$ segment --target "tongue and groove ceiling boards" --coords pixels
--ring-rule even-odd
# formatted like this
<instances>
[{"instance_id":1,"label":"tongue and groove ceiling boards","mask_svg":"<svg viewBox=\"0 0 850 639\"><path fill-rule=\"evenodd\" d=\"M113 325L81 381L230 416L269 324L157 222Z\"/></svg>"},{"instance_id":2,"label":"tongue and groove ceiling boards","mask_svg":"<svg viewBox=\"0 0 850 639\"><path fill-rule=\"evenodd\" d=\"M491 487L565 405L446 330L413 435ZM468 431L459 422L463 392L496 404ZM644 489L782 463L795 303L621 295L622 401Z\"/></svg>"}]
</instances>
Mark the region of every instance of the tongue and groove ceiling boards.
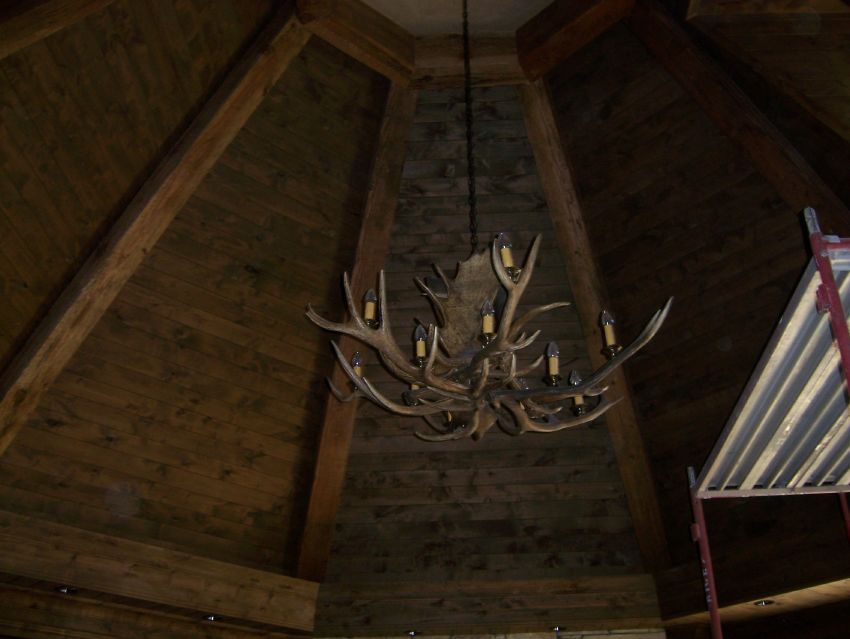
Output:
<instances>
[{"instance_id":1,"label":"tongue and groove ceiling boards","mask_svg":"<svg viewBox=\"0 0 850 639\"><path fill-rule=\"evenodd\" d=\"M545 239L527 305L569 298L574 305L536 323L559 344L564 365L587 372L601 357L595 317L604 304L617 314L621 338L629 339L668 295L676 295L673 312L656 341L614 380L613 394L630 396L607 420L558 434L427 444L412 437L413 424L374 407L330 402L322 378L334 372L326 337L302 317L308 301L327 317L342 317L339 274L351 270L355 296L365 292L385 265L397 341L408 343L414 320L432 317L411 279L468 256L460 2L205 0L45 0L11 3L0 9L0 526L0 635L15 637L284 637L293 632L327 636L528 632L617 630L655 639L666 622L669 637L698 638L704 602L690 539L684 469L707 455L806 260L797 210L813 203L830 230L850 235L850 213L829 186L845 165L845 4L820 0L801 13L782 2L691 2L690 21L737 62L738 88L681 24L653 0L471 1L480 236L509 231L519 253L541 232ZM850 565L835 503L827 498L708 504L723 606L740 619L844 598ZM770 633L821 638L814 615L804 613L808 626L772 622ZM752 105L747 91L765 105L783 104L781 133ZM369 359L366 374L391 395L399 388ZM730 627L733 637L760 637L754 623ZM750 601L777 594L778 607L754 608ZM848 611L840 601L824 608L832 617ZM78 590L72 598L55 592L63 584Z\"/></svg>"}]
</instances>

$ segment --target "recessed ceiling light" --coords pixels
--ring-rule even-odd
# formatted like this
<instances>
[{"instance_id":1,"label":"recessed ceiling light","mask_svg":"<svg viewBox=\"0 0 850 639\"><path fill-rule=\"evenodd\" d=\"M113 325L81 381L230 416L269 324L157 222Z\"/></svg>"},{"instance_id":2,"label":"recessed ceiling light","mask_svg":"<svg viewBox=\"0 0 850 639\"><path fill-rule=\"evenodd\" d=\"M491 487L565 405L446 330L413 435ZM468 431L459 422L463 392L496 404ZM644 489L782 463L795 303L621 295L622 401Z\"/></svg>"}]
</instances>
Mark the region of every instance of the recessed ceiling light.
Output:
<instances>
[{"instance_id":1,"label":"recessed ceiling light","mask_svg":"<svg viewBox=\"0 0 850 639\"><path fill-rule=\"evenodd\" d=\"M764 599L756 601L755 601L753 605L761 607L763 607L775 604L775 601L770 599Z\"/></svg>"},{"instance_id":2,"label":"recessed ceiling light","mask_svg":"<svg viewBox=\"0 0 850 639\"><path fill-rule=\"evenodd\" d=\"M407 632L407 635L410 637L415 637L419 635L420 634L418 631L414 630L411 630Z\"/></svg>"},{"instance_id":3,"label":"recessed ceiling light","mask_svg":"<svg viewBox=\"0 0 850 639\"><path fill-rule=\"evenodd\" d=\"M223 617L218 615L212 614L207 614L202 618L206 621L213 622L218 621L222 621Z\"/></svg>"},{"instance_id":4,"label":"recessed ceiling light","mask_svg":"<svg viewBox=\"0 0 850 639\"><path fill-rule=\"evenodd\" d=\"M59 586L54 589L61 594L72 595L77 593L78 589L71 586L65 585Z\"/></svg>"}]
</instances>

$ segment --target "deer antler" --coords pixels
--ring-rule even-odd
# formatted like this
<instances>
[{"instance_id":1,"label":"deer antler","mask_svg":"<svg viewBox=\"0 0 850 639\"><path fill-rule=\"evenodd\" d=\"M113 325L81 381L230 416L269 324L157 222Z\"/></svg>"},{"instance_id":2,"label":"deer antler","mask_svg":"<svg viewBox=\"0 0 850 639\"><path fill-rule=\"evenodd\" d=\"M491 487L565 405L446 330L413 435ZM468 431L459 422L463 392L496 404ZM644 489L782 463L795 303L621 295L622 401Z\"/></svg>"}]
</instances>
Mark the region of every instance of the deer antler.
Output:
<instances>
[{"instance_id":1,"label":"deer antler","mask_svg":"<svg viewBox=\"0 0 850 639\"><path fill-rule=\"evenodd\" d=\"M307 317L321 328L348 335L378 352L381 361L393 376L412 386L402 394L404 405L390 400L368 378L359 376L336 344L332 343L337 360L355 388L348 395L328 380L331 391L338 400L348 403L362 397L395 414L422 417L435 433L415 432L416 436L428 441L447 441L467 437L478 439L495 425L513 436L527 432L552 432L588 423L608 411L619 399L612 401L602 398L592 410L576 416L565 415L566 401L572 398L601 396L607 389L605 379L649 342L659 329L670 311L672 298L653 316L636 339L582 382L574 386L529 389L522 378L544 363L543 355L521 369L517 365L517 353L529 347L540 334L540 330L527 335L522 328L543 314L567 306L567 301L536 306L515 319L519 303L532 277L541 243L540 234L533 241L518 278L504 266L495 241L488 257L486 253L477 253L458 266L458 274L451 283L440 268L434 269L447 288L444 296L417 277L416 283L431 303L439 323L446 327L444 343L439 325L428 323L425 335L427 356L409 360L393 337L384 272L379 273L378 293L381 320L374 329L361 316L355 303L347 274L342 278L348 317L345 322L332 322L323 318L308 305ZM498 281L507 293L496 333L482 348L476 348L470 313L478 313L481 299L491 299ZM437 415L448 412L449 420L443 425ZM445 322L457 320L457 325L447 326Z\"/></svg>"}]
</instances>

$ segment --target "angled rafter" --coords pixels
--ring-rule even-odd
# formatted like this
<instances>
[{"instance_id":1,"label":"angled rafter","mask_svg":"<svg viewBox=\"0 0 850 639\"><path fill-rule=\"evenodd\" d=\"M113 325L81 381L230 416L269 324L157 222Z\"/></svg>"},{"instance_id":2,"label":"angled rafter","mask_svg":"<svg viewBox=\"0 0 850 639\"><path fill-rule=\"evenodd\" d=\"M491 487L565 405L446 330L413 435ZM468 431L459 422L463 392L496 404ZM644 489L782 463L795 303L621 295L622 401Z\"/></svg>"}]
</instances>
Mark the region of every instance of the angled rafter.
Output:
<instances>
[{"instance_id":1,"label":"angled rafter","mask_svg":"<svg viewBox=\"0 0 850 639\"><path fill-rule=\"evenodd\" d=\"M656 0L637 0L628 24L647 47L718 125L724 133L741 147L756 168L792 208L800 210L807 206L813 206L827 223L833 226L837 223L846 227L850 214L845 206L790 143L756 107L735 83L704 53Z\"/></svg>"},{"instance_id":2,"label":"angled rafter","mask_svg":"<svg viewBox=\"0 0 850 639\"><path fill-rule=\"evenodd\" d=\"M405 85L410 81L414 68L414 37L396 24L359 0L297 0L297 7L300 20L312 32L360 62L398 84Z\"/></svg>"},{"instance_id":3,"label":"angled rafter","mask_svg":"<svg viewBox=\"0 0 850 639\"><path fill-rule=\"evenodd\" d=\"M390 89L376 148L370 188L366 201L351 280L352 290L356 296L362 296L366 290L374 285L378 271L383 267L389 247L406 150L407 135L412 125L416 104L417 92L394 84ZM307 516L299 557L298 575L302 578L320 582L324 577L331 547L331 537L342 488L357 406L357 402L341 403L329 395L322 427ZM344 337L340 340L340 349L349 356L357 347L352 339ZM346 376L340 368L336 366L333 377L334 384L341 388L345 388Z\"/></svg>"},{"instance_id":4,"label":"angled rafter","mask_svg":"<svg viewBox=\"0 0 850 639\"><path fill-rule=\"evenodd\" d=\"M460 35L417 37L416 44L414 83L417 87L440 88L462 87L464 82L463 41ZM490 86L510 84L520 84L526 81L525 75L518 62L515 38L508 36L472 36L470 46L470 63L473 86Z\"/></svg>"},{"instance_id":5,"label":"angled rafter","mask_svg":"<svg viewBox=\"0 0 850 639\"><path fill-rule=\"evenodd\" d=\"M702 27L722 27L724 31L740 31L750 34L759 32L804 34L817 35L834 32L846 33L850 32L850 6L843 0L809 0L805 2L789 2L785 0L690 0L687 15L688 20Z\"/></svg>"},{"instance_id":6,"label":"angled rafter","mask_svg":"<svg viewBox=\"0 0 850 639\"><path fill-rule=\"evenodd\" d=\"M622 19L631 11L634 0L557 0L523 25L517 32L516 36L519 61L527 76L533 80L545 75L561 62L575 53Z\"/></svg>"},{"instance_id":7,"label":"angled rafter","mask_svg":"<svg viewBox=\"0 0 850 639\"><path fill-rule=\"evenodd\" d=\"M569 282L586 339L591 363L595 369L605 362L598 336L598 319L605 300L604 287L593 255L569 164L563 149L549 93L542 80L519 87L528 132L558 242L566 262ZM606 419L622 476L628 504L646 568L655 572L669 564L666 540L654 482L640 432L628 384L621 368L610 378L612 395L624 398L606 414Z\"/></svg>"},{"instance_id":8,"label":"angled rafter","mask_svg":"<svg viewBox=\"0 0 850 639\"><path fill-rule=\"evenodd\" d=\"M81 592L72 597L58 597L55 592L46 591L42 588L1 584L0 589L0 636L22 638L51 637L63 637L67 639L115 639L117 634L123 639L150 639L154 637L202 637L206 639L282 639L293 639L293 634L288 631L263 631L262 636L253 628L240 628L231 623L203 624L203 632L199 634L199 614L182 615L171 610L165 612L149 607L135 610L125 604L115 603Z\"/></svg>"},{"instance_id":9,"label":"angled rafter","mask_svg":"<svg viewBox=\"0 0 850 639\"><path fill-rule=\"evenodd\" d=\"M250 49L227 76L220 87L136 195L114 225L68 285L0 379L0 455L7 448L44 392L59 374L135 270L270 89L310 36L288 12L280 11L271 20Z\"/></svg>"},{"instance_id":10,"label":"angled rafter","mask_svg":"<svg viewBox=\"0 0 850 639\"><path fill-rule=\"evenodd\" d=\"M103 9L115 0L43 0L39 2L25 2L13 3L5 9L0 9L0 60L13 53L73 24L89 15Z\"/></svg>"},{"instance_id":11,"label":"angled rafter","mask_svg":"<svg viewBox=\"0 0 850 639\"><path fill-rule=\"evenodd\" d=\"M287 630L312 631L318 587L316 583L193 555L6 512L0 510L0 572L61 585L67 585L99 595L105 595L197 612L196 618L203 613L221 615L233 622L239 621L261 623Z\"/></svg>"}]
</instances>

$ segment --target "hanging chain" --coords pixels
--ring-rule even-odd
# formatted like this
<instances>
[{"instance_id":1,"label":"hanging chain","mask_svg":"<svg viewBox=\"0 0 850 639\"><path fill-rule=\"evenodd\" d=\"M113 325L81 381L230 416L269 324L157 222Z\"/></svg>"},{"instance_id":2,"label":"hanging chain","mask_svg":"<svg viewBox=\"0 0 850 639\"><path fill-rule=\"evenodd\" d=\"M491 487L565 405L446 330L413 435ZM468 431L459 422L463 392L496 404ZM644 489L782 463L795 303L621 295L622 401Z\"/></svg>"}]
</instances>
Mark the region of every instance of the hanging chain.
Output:
<instances>
[{"instance_id":1,"label":"hanging chain","mask_svg":"<svg viewBox=\"0 0 850 639\"><path fill-rule=\"evenodd\" d=\"M467 153L468 189L469 229L470 233L470 242L472 253L478 249L478 231L477 208L474 154L472 95L472 83L470 57L470 45L468 11L468 0L463 0L463 42L464 64L464 87L465 117Z\"/></svg>"}]
</instances>

